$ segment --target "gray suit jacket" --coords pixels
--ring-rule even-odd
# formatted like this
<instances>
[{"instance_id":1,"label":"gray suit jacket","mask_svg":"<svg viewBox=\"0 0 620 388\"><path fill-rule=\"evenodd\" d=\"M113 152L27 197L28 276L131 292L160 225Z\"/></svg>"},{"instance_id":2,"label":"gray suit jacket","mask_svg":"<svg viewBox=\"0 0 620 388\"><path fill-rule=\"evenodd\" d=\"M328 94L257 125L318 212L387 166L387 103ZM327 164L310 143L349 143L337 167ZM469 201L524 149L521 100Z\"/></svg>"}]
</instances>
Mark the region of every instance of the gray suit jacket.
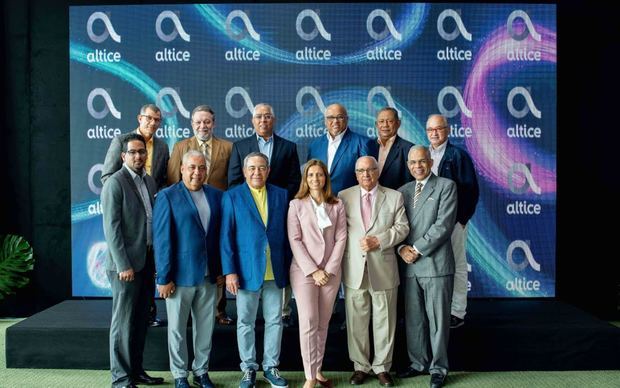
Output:
<instances>
[{"instance_id":1,"label":"gray suit jacket","mask_svg":"<svg viewBox=\"0 0 620 388\"><path fill-rule=\"evenodd\" d=\"M147 248L147 221L145 209L136 185L126 168L122 167L117 172L111 175L104 185L101 194L101 200L103 212L103 219L104 233L108 246L108 257L105 264L106 270L121 272L131 268L137 272L143 269L146 260ZM149 198L152 207L157 189L154 179L147 174L145 180L149 194Z\"/></svg>"},{"instance_id":2,"label":"gray suit jacket","mask_svg":"<svg viewBox=\"0 0 620 388\"><path fill-rule=\"evenodd\" d=\"M385 290L394 288L399 285L399 274L397 264L397 258L394 248L409 234L409 226L403 206L403 199L401 194L394 190L380 186L378 186L372 212L369 230L365 232L361 212L361 195L360 186L358 185L339 192L339 196L344 203L347 220L348 236L346 247L343 259L343 282L348 288L359 289L363 279L365 262L367 262L369 282L373 290ZM375 236L380 240L380 247L367 253L363 252L360 246L360 239L368 235Z\"/></svg>"},{"instance_id":3,"label":"gray suit jacket","mask_svg":"<svg viewBox=\"0 0 620 388\"><path fill-rule=\"evenodd\" d=\"M157 186L157 191L167 186L167 169L169 157L169 148L165 141L153 136L153 150L151 170L151 175L155 181ZM125 133L113 138L105 157L104 165L101 177L102 184L113 174L119 170L122 166L121 152L123 140L129 133ZM130 133L136 133L135 130Z\"/></svg>"},{"instance_id":4,"label":"gray suit jacket","mask_svg":"<svg viewBox=\"0 0 620 388\"><path fill-rule=\"evenodd\" d=\"M451 234L455 225L457 205L457 193L454 181L431 174L420 195L417 207L413 209L413 201L416 182L410 182L398 189L404 196L405 209L411 226L409 234L403 244L414 246L423 254L416 262L406 265L407 269L405 276L410 277L436 277L454 274L454 256L451 244Z\"/></svg>"}]
</instances>

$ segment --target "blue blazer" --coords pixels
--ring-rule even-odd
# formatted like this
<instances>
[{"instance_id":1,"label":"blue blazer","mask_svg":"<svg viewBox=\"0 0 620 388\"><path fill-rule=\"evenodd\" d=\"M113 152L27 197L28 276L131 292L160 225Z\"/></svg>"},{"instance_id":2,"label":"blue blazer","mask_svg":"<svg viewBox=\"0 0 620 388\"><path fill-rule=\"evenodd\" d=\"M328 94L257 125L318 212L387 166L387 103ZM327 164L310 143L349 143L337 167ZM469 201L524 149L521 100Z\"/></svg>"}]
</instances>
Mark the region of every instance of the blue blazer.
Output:
<instances>
[{"instance_id":1,"label":"blue blazer","mask_svg":"<svg viewBox=\"0 0 620 388\"><path fill-rule=\"evenodd\" d=\"M221 265L219 245L220 236L222 191L205 185L203 189L210 207L210 217L208 231L204 230L197 208L189 191L181 181L159 192L156 198L153 214L153 235L156 270L156 283L162 285L173 281L176 286L196 286L203 283L207 266L209 273L209 281L214 284L217 276L221 275Z\"/></svg>"},{"instance_id":2,"label":"blue blazer","mask_svg":"<svg viewBox=\"0 0 620 388\"><path fill-rule=\"evenodd\" d=\"M379 179L379 185L396 190L406 183L414 180L408 168L407 164L408 154L410 149L414 144L396 135L396 138L388 154Z\"/></svg>"},{"instance_id":3,"label":"blue blazer","mask_svg":"<svg viewBox=\"0 0 620 388\"><path fill-rule=\"evenodd\" d=\"M274 185L267 184L268 220L266 228L261 218L247 183L244 183L225 192L222 199L222 221L220 247L222 256L222 267L224 275L235 274L239 276L240 288L249 291L257 291L262 287L266 266L266 258L265 253L268 243L271 251L271 261L276 283L279 288L283 288L289 284L289 269L292 257L286 231L288 203L287 191Z\"/></svg>"},{"instance_id":4,"label":"blue blazer","mask_svg":"<svg viewBox=\"0 0 620 388\"><path fill-rule=\"evenodd\" d=\"M267 182L287 190L289 200L293 199L299 188L301 177L299 159L295 143L274 134L273 137L273 143L272 155L270 159L270 171ZM258 141L256 135L254 135L233 143L228 170L228 188L245 183L245 179L242 171L244 158L251 152L259 152Z\"/></svg>"},{"instance_id":5,"label":"blue blazer","mask_svg":"<svg viewBox=\"0 0 620 388\"><path fill-rule=\"evenodd\" d=\"M456 221L464 226L474 214L479 197L479 188L476 173L472 159L466 151L453 145L448 142L443 156L438 167L438 176L448 178L454 181L457 186L457 216Z\"/></svg>"},{"instance_id":6,"label":"blue blazer","mask_svg":"<svg viewBox=\"0 0 620 388\"><path fill-rule=\"evenodd\" d=\"M355 164L358 158L362 156L372 156L376 158L378 154L377 142L371 139L353 132L349 127L343 137L334 157L329 173L330 175L332 191L336 195L342 190L358 184L355 173ZM328 143L327 134L314 140L310 145L308 151L308 161L312 158L322 160L327 166L327 151Z\"/></svg>"}]
</instances>

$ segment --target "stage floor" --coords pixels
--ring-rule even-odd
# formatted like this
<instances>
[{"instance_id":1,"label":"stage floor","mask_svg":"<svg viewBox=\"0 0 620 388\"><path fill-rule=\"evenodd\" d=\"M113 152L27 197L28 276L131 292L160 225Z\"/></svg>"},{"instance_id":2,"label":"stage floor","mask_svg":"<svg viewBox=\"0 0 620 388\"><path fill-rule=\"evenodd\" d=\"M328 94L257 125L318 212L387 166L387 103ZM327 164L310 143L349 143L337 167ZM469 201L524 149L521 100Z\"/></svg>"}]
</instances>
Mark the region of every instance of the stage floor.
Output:
<instances>
[{"instance_id":1,"label":"stage floor","mask_svg":"<svg viewBox=\"0 0 620 388\"><path fill-rule=\"evenodd\" d=\"M481 371L538 370L620 370L620 329L596 318L570 305L554 300L474 300L469 301L466 325L451 331L449 355L452 370ZM68 300L30 317L8 328L6 332L6 360L8 368L100 369L109 369L108 335L111 312L111 299L98 300ZM239 370L235 326L216 325L211 356L210 370ZM339 328L344 317L340 300L329 329L324 366L326 370L353 370L347 353L346 332ZM143 364L147 370L168 370L167 333L165 327L149 328ZM297 328L285 328L282 341L281 370L302 370ZM403 326L398 326L393 371L407 366L406 346ZM257 324L257 352L260 361L263 326L260 320ZM227 308L230 316L235 316L235 301L230 299ZM159 316L165 318L165 304L158 300Z\"/></svg>"}]
</instances>

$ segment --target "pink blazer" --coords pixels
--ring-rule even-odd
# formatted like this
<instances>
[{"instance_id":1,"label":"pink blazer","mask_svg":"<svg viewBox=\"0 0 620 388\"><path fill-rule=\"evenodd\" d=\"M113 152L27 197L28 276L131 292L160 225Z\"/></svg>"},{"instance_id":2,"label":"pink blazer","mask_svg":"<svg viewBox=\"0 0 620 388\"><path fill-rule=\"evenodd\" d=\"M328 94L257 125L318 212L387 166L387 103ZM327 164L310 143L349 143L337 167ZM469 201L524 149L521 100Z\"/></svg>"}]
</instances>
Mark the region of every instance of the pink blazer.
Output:
<instances>
[{"instance_id":1,"label":"pink blazer","mask_svg":"<svg viewBox=\"0 0 620 388\"><path fill-rule=\"evenodd\" d=\"M342 201L332 205L325 203L325 209L332 224L321 233L318 224L311 198L309 196L303 199L295 199L290 202L287 222L288 236L293 255L292 268L296 266L302 271L305 276L309 276L318 269L322 269L331 274L339 276L341 272L341 264L347 237L347 224L344 206Z\"/></svg>"}]
</instances>

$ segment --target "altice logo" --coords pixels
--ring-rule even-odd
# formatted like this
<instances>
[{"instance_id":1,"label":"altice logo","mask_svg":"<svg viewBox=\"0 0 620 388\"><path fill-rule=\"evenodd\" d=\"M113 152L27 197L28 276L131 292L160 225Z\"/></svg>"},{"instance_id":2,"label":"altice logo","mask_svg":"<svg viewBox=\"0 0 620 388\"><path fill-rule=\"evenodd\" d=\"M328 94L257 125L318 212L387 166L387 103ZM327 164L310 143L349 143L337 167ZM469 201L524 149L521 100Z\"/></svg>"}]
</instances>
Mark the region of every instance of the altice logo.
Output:
<instances>
[{"instance_id":1,"label":"altice logo","mask_svg":"<svg viewBox=\"0 0 620 388\"><path fill-rule=\"evenodd\" d=\"M160 13L156 19L155 28L157 36L164 42L171 42L179 35L185 42L190 42L190 36L184 29L177 14L169 10L165 10ZM170 19L175 27L172 32L168 34L164 33L162 29L162 24L165 19Z\"/></svg>"},{"instance_id":2,"label":"altice logo","mask_svg":"<svg viewBox=\"0 0 620 388\"><path fill-rule=\"evenodd\" d=\"M542 115L541 111L535 106L534 102L530 93L525 87L517 86L512 89L509 93L507 99L507 107L511 115L516 118L524 118L530 111L536 118L540 119ZM514 98L519 95L524 98L526 104L522 109L518 110L514 107Z\"/></svg>"},{"instance_id":3,"label":"altice logo","mask_svg":"<svg viewBox=\"0 0 620 388\"><path fill-rule=\"evenodd\" d=\"M109 94L105 89L101 88L94 88L89 94L87 100L87 108L89 113L93 118L97 119L101 119L105 117L110 113L117 119L121 119L121 113L116 109L112 100ZM105 103L105 106L103 110L99 111L96 110L93 104L94 100L98 96L102 97Z\"/></svg>"},{"instance_id":4,"label":"altice logo","mask_svg":"<svg viewBox=\"0 0 620 388\"><path fill-rule=\"evenodd\" d=\"M376 41L380 41L386 38L390 33L397 41L402 41L402 35L397 31L391 18L389 14L385 10L379 9L375 9L367 16L366 26L368 34ZM376 18L380 18L384 20L386 24L384 30L378 33L374 30L373 23Z\"/></svg>"},{"instance_id":5,"label":"altice logo","mask_svg":"<svg viewBox=\"0 0 620 388\"><path fill-rule=\"evenodd\" d=\"M456 87L452 86L446 86L439 92L437 100L438 108L441 114L449 118L455 117L460 111L469 118L471 118L473 114L471 110L466 106L462 95ZM452 95L455 99L457 104L450 110L445 107L444 101L447 95Z\"/></svg>"},{"instance_id":6,"label":"altice logo","mask_svg":"<svg viewBox=\"0 0 620 388\"><path fill-rule=\"evenodd\" d=\"M311 86L303 86L298 90L296 97L296 106L297 110L302 116L307 117L314 115L319 109L321 113L324 113L326 109L325 105L317 89ZM304 109L303 102L303 98L307 95L312 96L316 104L314 108L308 109Z\"/></svg>"},{"instance_id":7,"label":"altice logo","mask_svg":"<svg viewBox=\"0 0 620 388\"><path fill-rule=\"evenodd\" d=\"M158 93L156 101L157 101L157 105L161 107L165 106L162 99L166 96L170 96L174 101L175 107L172 111L167 111L162 107L162 115L165 117L170 117L175 115L177 111L181 113L182 116L189 119L190 117L190 111L186 110L177 91L170 87L163 87Z\"/></svg>"},{"instance_id":8,"label":"altice logo","mask_svg":"<svg viewBox=\"0 0 620 388\"><path fill-rule=\"evenodd\" d=\"M91 14L87 22L87 33L89 37L92 41L96 43L100 43L106 40L110 36L115 42L120 43L121 41L121 36L117 34L113 27L108 15L102 12L98 11ZM103 33L97 36L93 30L93 25L96 20L101 20L106 28Z\"/></svg>"},{"instance_id":9,"label":"altice logo","mask_svg":"<svg viewBox=\"0 0 620 388\"><path fill-rule=\"evenodd\" d=\"M510 168L508 172L508 185L511 191L516 194L523 194L530 188L536 194L541 194L542 191L535 181L533 176L531 172L531 168L529 164L519 163L514 163ZM519 187L514 179L515 173L517 173L523 177L524 181Z\"/></svg>"},{"instance_id":10,"label":"altice logo","mask_svg":"<svg viewBox=\"0 0 620 388\"><path fill-rule=\"evenodd\" d=\"M240 118L244 116L248 111L252 114L254 113L254 105L248 93L243 87L235 86L230 89L227 93L225 99L225 106L227 111L229 115L235 118ZM232 100L235 95L239 95L243 98L245 105L241 109L237 110L233 108L232 104Z\"/></svg>"},{"instance_id":11,"label":"altice logo","mask_svg":"<svg viewBox=\"0 0 620 388\"><path fill-rule=\"evenodd\" d=\"M524 40L530 34L534 40L540 42L542 38L540 34L536 31L532 22L529 16L525 11L521 10L514 10L509 16L507 20L507 30L512 39L519 41ZM517 19L521 19L525 23L525 27L521 33L517 33L514 28L514 21Z\"/></svg>"},{"instance_id":12,"label":"altice logo","mask_svg":"<svg viewBox=\"0 0 620 388\"><path fill-rule=\"evenodd\" d=\"M226 19L225 26L227 34L230 38L240 42L246 35L246 31L255 41L260 41L260 35L255 30L247 14L240 10L232 10L228 15ZM240 18L245 26L245 29L238 33L233 32L233 28L232 21L236 18Z\"/></svg>"},{"instance_id":13,"label":"altice logo","mask_svg":"<svg viewBox=\"0 0 620 388\"><path fill-rule=\"evenodd\" d=\"M458 12L452 9L446 9L438 15L437 24L437 30L439 34L444 40L449 41L455 40L460 34L468 41L472 41L472 36L467 30ZM445 31L444 25L444 21L448 18L453 19L456 25L456 27L453 31L449 33Z\"/></svg>"},{"instance_id":14,"label":"altice logo","mask_svg":"<svg viewBox=\"0 0 620 388\"><path fill-rule=\"evenodd\" d=\"M372 102L375 96L379 95L383 97L388 106L393 108L397 110L399 117L403 117L402 116L401 112L397 109L394 101L389 91L386 87L382 86L376 86L371 88L367 96L368 113L374 117L376 113Z\"/></svg>"},{"instance_id":15,"label":"altice logo","mask_svg":"<svg viewBox=\"0 0 620 388\"><path fill-rule=\"evenodd\" d=\"M296 29L298 36L304 40L309 41L313 40L320 33L323 38L328 41L331 41L331 34L327 32L318 14L313 10L309 9L305 9L300 12L297 17L296 22ZM302 25L304 18L311 18L315 24L315 28L309 33L307 33L303 30Z\"/></svg>"},{"instance_id":16,"label":"altice logo","mask_svg":"<svg viewBox=\"0 0 620 388\"><path fill-rule=\"evenodd\" d=\"M540 264L536 261L527 242L522 240L516 240L511 242L507 249L506 256L507 262L510 268L516 271L522 271L529 266L536 272L540 272L541 268ZM520 263L516 263L514 259L514 251L518 249L522 250L525 256L525 260L521 261Z\"/></svg>"}]
</instances>

